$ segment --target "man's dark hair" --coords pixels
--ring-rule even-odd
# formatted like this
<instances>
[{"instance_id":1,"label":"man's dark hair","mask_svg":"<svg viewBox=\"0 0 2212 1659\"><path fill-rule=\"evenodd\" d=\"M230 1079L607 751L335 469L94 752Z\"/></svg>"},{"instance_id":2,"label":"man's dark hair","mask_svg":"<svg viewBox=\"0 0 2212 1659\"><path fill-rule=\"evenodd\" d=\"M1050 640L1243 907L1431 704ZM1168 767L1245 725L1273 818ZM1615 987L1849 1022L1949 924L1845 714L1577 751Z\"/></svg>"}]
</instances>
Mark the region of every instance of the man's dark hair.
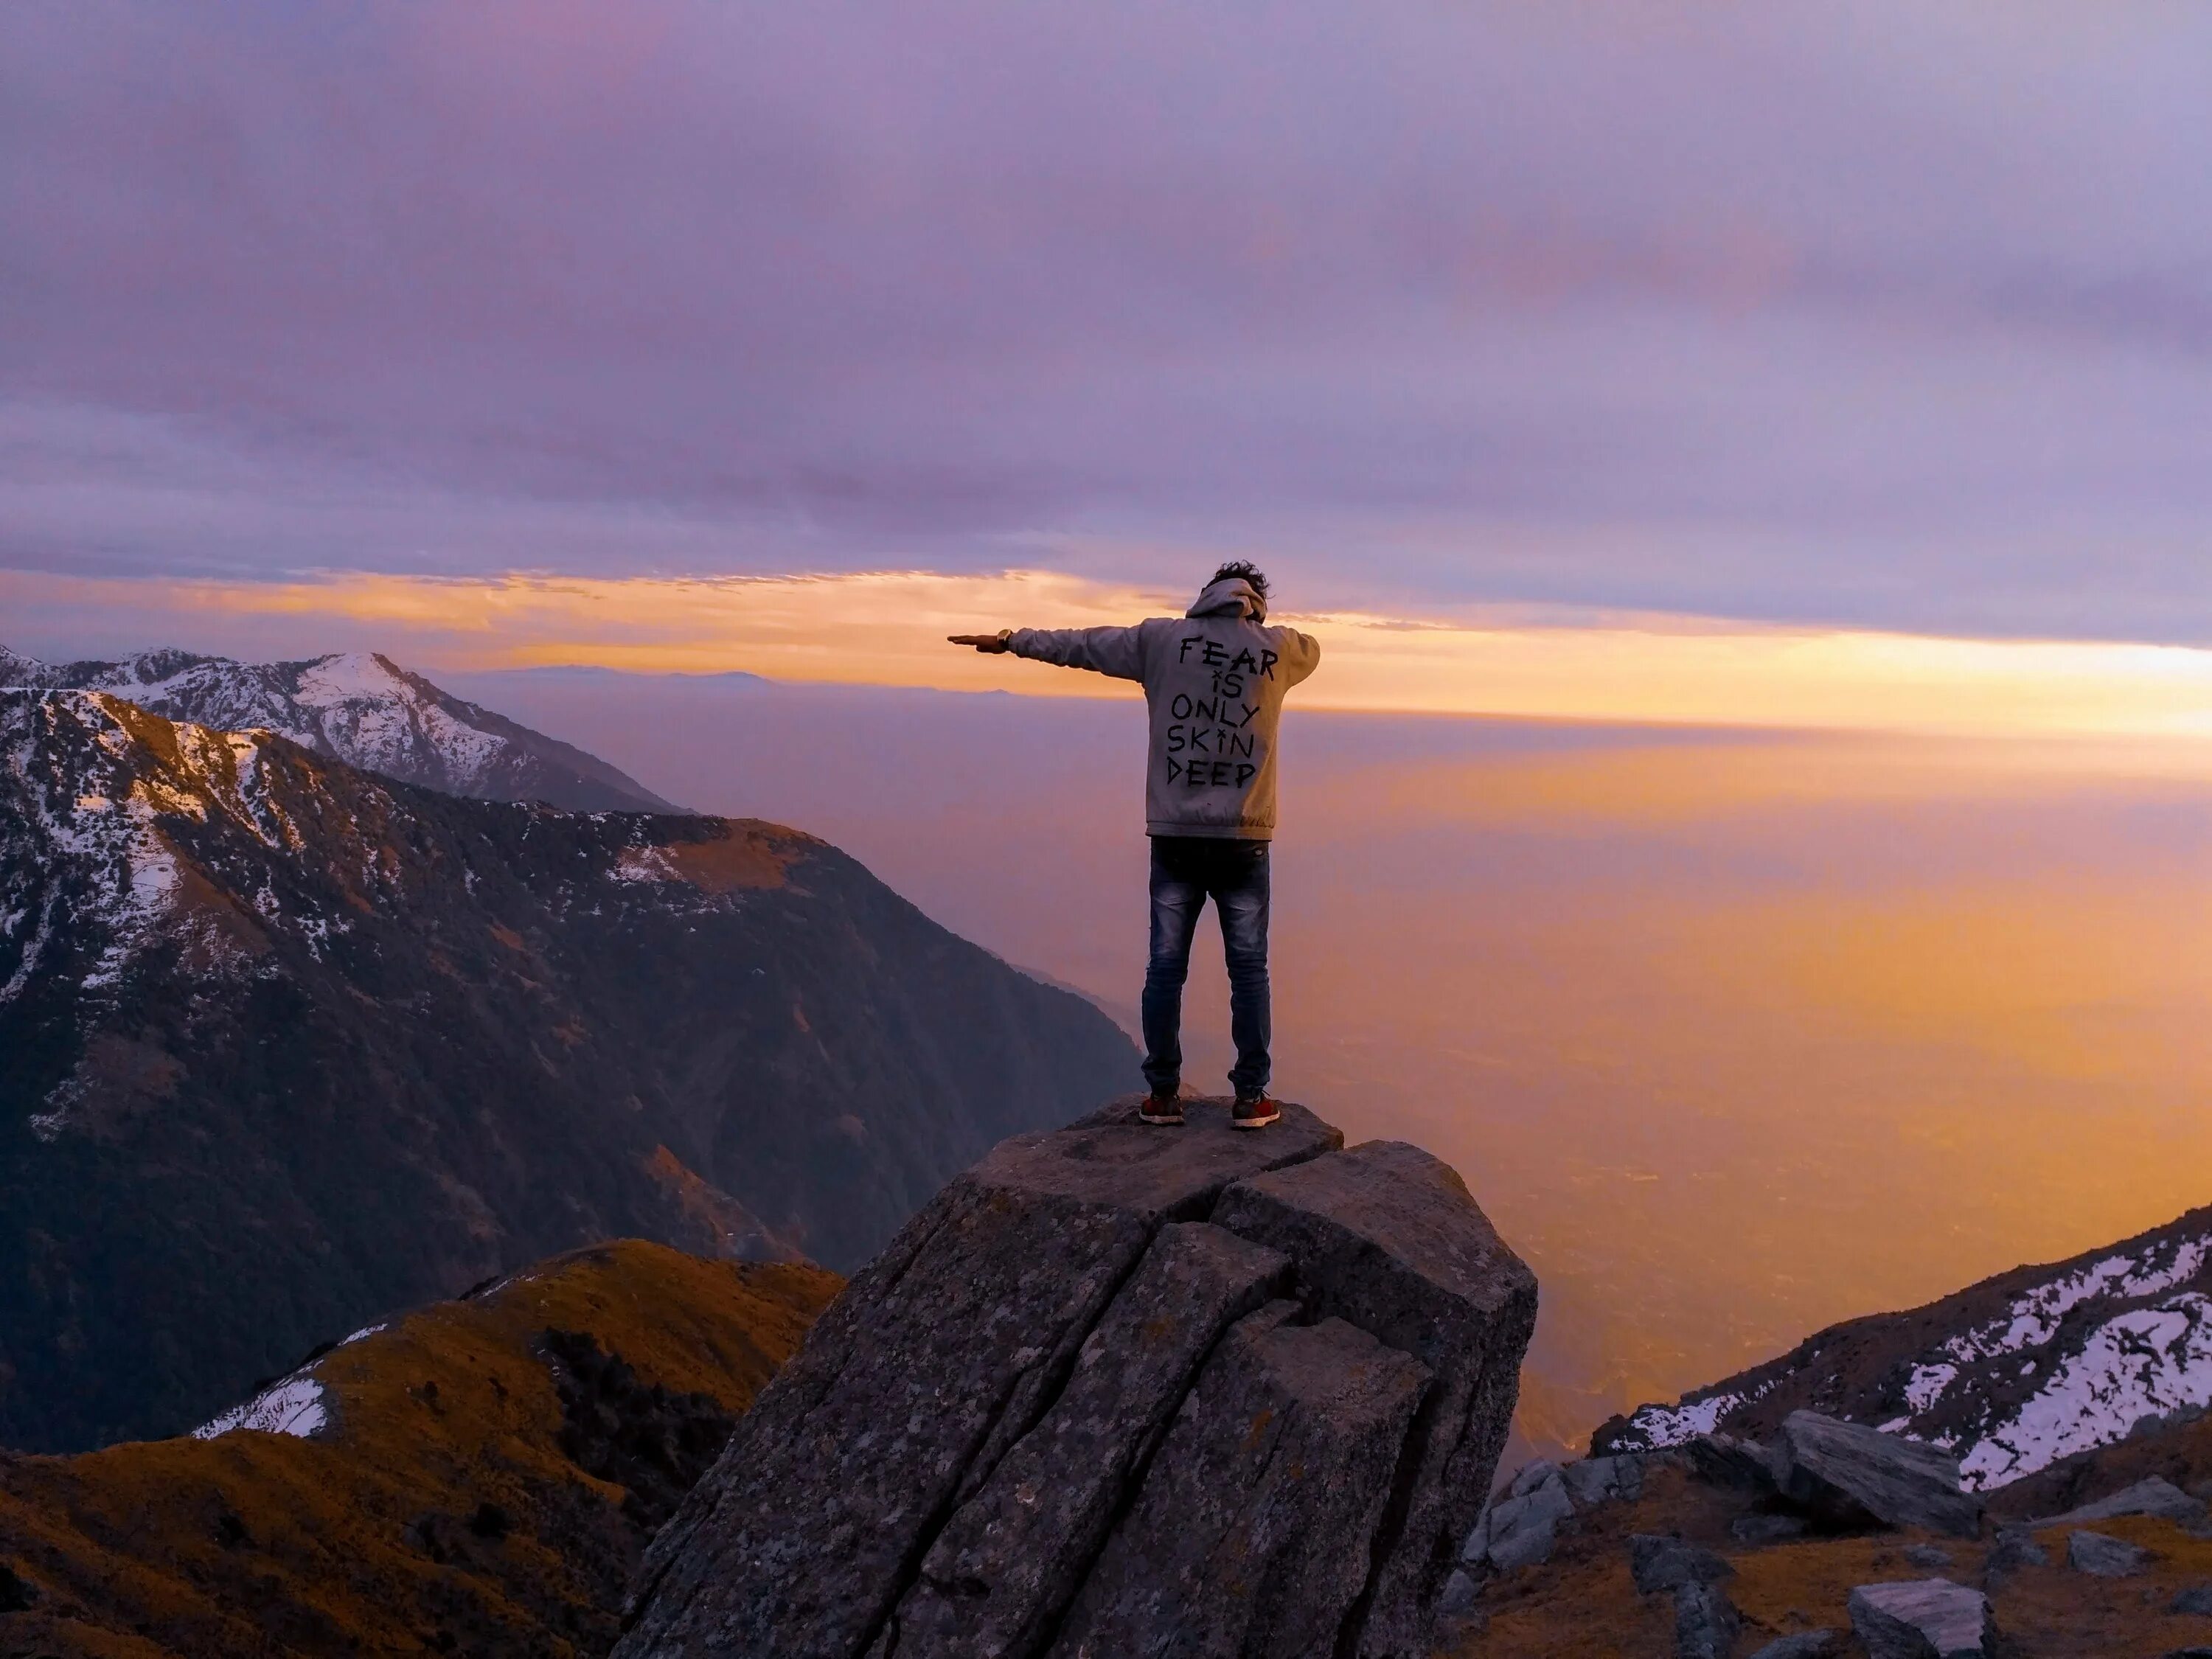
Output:
<instances>
[{"instance_id":1,"label":"man's dark hair","mask_svg":"<svg viewBox=\"0 0 2212 1659\"><path fill-rule=\"evenodd\" d=\"M1268 589L1267 579L1261 570L1250 562L1239 560L1224 563L1217 570L1208 584L1231 579L1242 579L1253 587L1263 599L1267 596Z\"/></svg>"}]
</instances>

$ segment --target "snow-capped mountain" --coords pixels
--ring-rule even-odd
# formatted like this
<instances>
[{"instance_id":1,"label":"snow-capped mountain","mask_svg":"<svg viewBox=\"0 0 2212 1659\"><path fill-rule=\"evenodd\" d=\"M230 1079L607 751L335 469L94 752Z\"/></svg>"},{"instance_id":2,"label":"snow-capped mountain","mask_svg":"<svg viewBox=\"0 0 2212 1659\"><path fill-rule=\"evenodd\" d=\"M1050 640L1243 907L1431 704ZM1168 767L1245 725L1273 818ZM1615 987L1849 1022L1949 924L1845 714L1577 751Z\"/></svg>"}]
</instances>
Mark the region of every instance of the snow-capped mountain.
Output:
<instances>
[{"instance_id":1,"label":"snow-capped mountain","mask_svg":"<svg viewBox=\"0 0 2212 1659\"><path fill-rule=\"evenodd\" d=\"M107 692L0 690L0 1445L60 1450L191 1428L324 1336L579 1243L631 1235L725 1255L797 1249L836 1267L864 1261L935 1188L1007 1133L1056 1125L1121 1087L1135 1065L1129 1041L1094 1006L1038 984L938 927L831 846L769 823L467 799L359 771L273 734L174 723Z\"/></svg>"},{"instance_id":2,"label":"snow-capped mountain","mask_svg":"<svg viewBox=\"0 0 2212 1659\"><path fill-rule=\"evenodd\" d=\"M167 718L226 731L268 730L352 766L455 794L500 800L541 800L573 810L678 811L603 760L448 693L379 653L346 653L303 661L253 664L173 650L148 652L121 661L37 662L0 647L0 685L100 690L124 697Z\"/></svg>"},{"instance_id":3,"label":"snow-capped mountain","mask_svg":"<svg viewBox=\"0 0 2212 1659\"><path fill-rule=\"evenodd\" d=\"M2131 1239L2050 1266L2016 1267L1918 1310L1851 1320L1812 1336L1789 1354L1686 1395L1674 1406L1648 1405L1599 1429L1592 1450L1618 1451L1674 1445L1714 1431L1764 1441L1791 1410L1807 1407L1940 1445L1957 1455L1966 1486L1988 1491L2027 1477L2070 1456L2122 1440L2146 1419L2201 1411L2212 1402L2212 1208L2200 1209Z\"/></svg>"}]
</instances>

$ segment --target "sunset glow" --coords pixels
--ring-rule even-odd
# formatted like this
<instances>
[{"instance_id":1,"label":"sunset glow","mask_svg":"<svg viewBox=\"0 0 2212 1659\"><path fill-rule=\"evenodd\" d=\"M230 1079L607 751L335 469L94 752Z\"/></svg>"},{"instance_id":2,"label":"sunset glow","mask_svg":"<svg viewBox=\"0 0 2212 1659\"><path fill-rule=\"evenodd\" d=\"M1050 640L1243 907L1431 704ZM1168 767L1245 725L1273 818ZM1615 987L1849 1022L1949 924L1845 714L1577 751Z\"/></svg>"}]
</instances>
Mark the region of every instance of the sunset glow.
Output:
<instances>
[{"instance_id":1,"label":"sunset glow","mask_svg":"<svg viewBox=\"0 0 2212 1659\"><path fill-rule=\"evenodd\" d=\"M981 574L902 571L770 577L611 579L518 574L480 580L343 573L283 582L122 581L0 572L0 588L19 641L94 616L111 632L133 618L143 639L252 653L272 635L373 647L444 672L568 665L677 675L743 672L784 680L1066 696L1122 696L1129 688L948 648L945 635L1003 626L1088 627L1180 611L1183 598L1036 569ZM1790 628L1699 617L1599 616L1540 623L1469 612L1413 617L1281 612L1323 640L1329 670L1300 699L1316 708L1980 735L2166 738L2212 737L2212 649L2131 643L1959 639L1860 630Z\"/></svg>"}]
</instances>

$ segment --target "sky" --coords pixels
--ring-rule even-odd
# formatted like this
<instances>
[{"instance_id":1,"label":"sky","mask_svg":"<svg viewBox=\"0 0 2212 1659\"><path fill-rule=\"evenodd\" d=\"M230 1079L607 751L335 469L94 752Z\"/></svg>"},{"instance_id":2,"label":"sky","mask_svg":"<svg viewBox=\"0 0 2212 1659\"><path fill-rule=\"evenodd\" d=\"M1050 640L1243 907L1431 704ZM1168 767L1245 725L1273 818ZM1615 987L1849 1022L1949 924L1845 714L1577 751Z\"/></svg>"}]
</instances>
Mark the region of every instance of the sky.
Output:
<instances>
[{"instance_id":1,"label":"sky","mask_svg":"<svg viewBox=\"0 0 2212 1659\"><path fill-rule=\"evenodd\" d=\"M2136 727L2194 729L2212 629L2212 15L2196 5L1441 4L764 5L736 0L169 6L88 1L0 11L0 577L9 643L54 654L170 643L300 654L368 630L448 668L565 660L672 669L783 667L737 622L670 623L701 581L811 576L802 625L821 655L881 579L957 578L970 625L1172 602L1225 556L1262 559L1286 615L1507 634L1540 654L1586 628L1622 637L1855 640L1847 689L1890 678L1894 641L2166 645L2186 657L2090 659ZM1516 683L1478 651L1361 704L1590 710ZM1598 711L1698 719L1676 645L1631 665L1656 684ZM568 607L504 607L519 582L583 595ZM2006 687L2042 680L2045 661L1997 653ZM1758 670L1796 720L1788 662ZM886 678L860 659L806 677ZM1936 672L1919 718L1952 696Z\"/></svg>"},{"instance_id":2,"label":"sky","mask_svg":"<svg viewBox=\"0 0 2212 1659\"><path fill-rule=\"evenodd\" d=\"M373 648L619 763L674 800L788 821L837 840L941 921L1126 1013L1141 957L1140 724L1103 680L950 650L947 632L1110 623L1178 608L1220 559L1253 557L1325 655L1286 722L1278 939L1282 1082L1358 1133L1415 1137L1457 1163L1547 1286L1522 1428L1539 1445L1779 1350L1814 1327L2110 1240L2208 1198L2205 891L2212 865L2212 9L2187 0L2087 4L1214 0L879 6L715 0L240 0L221 6L35 0L0 7L0 645L57 660L173 645L262 659ZM1194 975L1194 1053L1218 1054L1218 963Z\"/></svg>"}]
</instances>

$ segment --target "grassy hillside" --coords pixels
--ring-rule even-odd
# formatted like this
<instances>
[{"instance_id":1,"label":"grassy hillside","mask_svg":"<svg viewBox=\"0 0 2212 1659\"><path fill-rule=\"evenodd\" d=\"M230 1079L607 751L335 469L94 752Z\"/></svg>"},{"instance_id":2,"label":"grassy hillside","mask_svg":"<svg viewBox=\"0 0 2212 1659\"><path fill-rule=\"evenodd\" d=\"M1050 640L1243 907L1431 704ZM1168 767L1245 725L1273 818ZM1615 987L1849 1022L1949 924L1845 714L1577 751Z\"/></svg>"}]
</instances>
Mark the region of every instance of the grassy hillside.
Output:
<instances>
[{"instance_id":1,"label":"grassy hillside","mask_svg":"<svg viewBox=\"0 0 2212 1659\"><path fill-rule=\"evenodd\" d=\"M0 1615L0 1653L240 1659L244 1656L446 1653L475 1656L599 1654L612 1644L624 1585L644 1544L841 1284L815 1267L716 1262L631 1240L556 1257L469 1298L431 1305L319 1357L298 1376L329 1420L315 1438L258 1431L126 1444L73 1457L6 1456L0 1465L0 1607L27 1602Z\"/></svg>"}]
</instances>

